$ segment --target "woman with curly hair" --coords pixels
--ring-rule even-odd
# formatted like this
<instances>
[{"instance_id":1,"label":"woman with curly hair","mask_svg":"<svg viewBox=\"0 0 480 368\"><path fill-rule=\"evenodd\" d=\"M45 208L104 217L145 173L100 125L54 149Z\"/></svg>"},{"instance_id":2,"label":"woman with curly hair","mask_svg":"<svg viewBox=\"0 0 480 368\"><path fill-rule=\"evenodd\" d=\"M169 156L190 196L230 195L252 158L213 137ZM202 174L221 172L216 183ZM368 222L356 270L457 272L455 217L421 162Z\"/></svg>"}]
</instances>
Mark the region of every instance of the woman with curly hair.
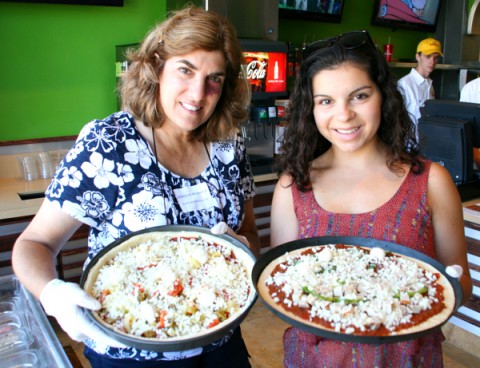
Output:
<instances>
[{"instance_id":1,"label":"woman with curly hair","mask_svg":"<svg viewBox=\"0 0 480 368\"><path fill-rule=\"evenodd\" d=\"M465 272L459 277L463 290L463 303L468 300L473 289L468 270L461 201L459 194L446 168L421 158L415 138L415 131L388 65L366 31L356 31L313 43L306 49L291 98L283 144L284 155L279 162L280 178L275 188L271 213L271 245L276 246L293 240L321 236L356 236L397 243L424 253L446 265L460 265ZM444 339L440 329L414 340L389 344L367 344L342 342L320 337L296 328L288 328L284 335L284 367L442 367L441 343Z\"/></svg>"}]
</instances>

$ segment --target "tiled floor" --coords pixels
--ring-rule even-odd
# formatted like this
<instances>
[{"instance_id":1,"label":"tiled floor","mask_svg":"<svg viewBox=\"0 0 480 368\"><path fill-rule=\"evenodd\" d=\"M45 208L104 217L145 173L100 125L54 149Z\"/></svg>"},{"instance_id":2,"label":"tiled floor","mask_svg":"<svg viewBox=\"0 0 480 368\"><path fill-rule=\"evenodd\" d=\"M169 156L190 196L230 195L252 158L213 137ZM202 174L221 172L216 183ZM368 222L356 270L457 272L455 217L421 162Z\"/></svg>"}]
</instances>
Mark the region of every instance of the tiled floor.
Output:
<instances>
[{"instance_id":1,"label":"tiled floor","mask_svg":"<svg viewBox=\"0 0 480 368\"><path fill-rule=\"evenodd\" d=\"M250 355L252 356L251 361L253 368L281 368L283 356L282 336L283 332L288 325L268 311L261 301L257 301L246 318L241 325L243 336L246 342ZM480 367L480 355L476 356L465 351L447 341L444 345L444 368L475 368ZM63 346L67 348L67 352L70 352L71 361L74 368L92 368L83 355L83 344L75 342L71 340L53 323L55 329ZM465 345L461 342L455 341L456 345L468 346L476 346L480 348L480 337L467 335ZM459 331L451 331L455 327L447 326L445 329L447 337ZM457 336L454 340L458 340Z\"/></svg>"}]
</instances>

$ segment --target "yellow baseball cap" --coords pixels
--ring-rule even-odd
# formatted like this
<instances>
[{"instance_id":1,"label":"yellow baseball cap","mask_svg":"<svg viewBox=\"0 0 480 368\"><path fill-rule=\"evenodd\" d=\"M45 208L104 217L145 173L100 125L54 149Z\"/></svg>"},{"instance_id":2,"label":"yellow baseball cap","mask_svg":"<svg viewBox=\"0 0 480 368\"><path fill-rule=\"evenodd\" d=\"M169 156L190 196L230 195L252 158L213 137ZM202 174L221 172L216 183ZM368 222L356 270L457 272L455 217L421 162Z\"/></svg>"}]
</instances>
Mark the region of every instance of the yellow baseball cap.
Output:
<instances>
[{"instance_id":1,"label":"yellow baseball cap","mask_svg":"<svg viewBox=\"0 0 480 368\"><path fill-rule=\"evenodd\" d=\"M421 52L426 55L429 55L433 53L439 53L442 57L443 55L441 48L441 43L437 40L432 38L428 38L423 40L418 44L417 49L417 53Z\"/></svg>"}]
</instances>

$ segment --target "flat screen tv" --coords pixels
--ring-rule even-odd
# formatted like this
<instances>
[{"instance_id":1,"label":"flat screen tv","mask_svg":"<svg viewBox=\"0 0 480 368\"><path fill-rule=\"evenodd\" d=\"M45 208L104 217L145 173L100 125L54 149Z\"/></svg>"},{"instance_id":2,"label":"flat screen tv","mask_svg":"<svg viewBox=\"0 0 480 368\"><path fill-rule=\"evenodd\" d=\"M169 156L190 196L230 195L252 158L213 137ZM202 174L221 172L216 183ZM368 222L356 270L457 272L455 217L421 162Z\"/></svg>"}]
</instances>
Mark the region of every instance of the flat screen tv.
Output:
<instances>
[{"instance_id":1,"label":"flat screen tv","mask_svg":"<svg viewBox=\"0 0 480 368\"><path fill-rule=\"evenodd\" d=\"M279 17L284 18L318 21L336 23L340 23L342 14L344 0L279 0Z\"/></svg>"},{"instance_id":2,"label":"flat screen tv","mask_svg":"<svg viewBox=\"0 0 480 368\"><path fill-rule=\"evenodd\" d=\"M110 6L114 6L123 7L124 0L16 0L16 2L40 3L59 4L83 5L91 5ZM11 0L0 0L1 1L13 1Z\"/></svg>"},{"instance_id":3,"label":"flat screen tv","mask_svg":"<svg viewBox=\"0 0 480 368\"><path fill-rule=\"evenodd\" d=\"M409 29L430 32L435 32L442 1L443 0L375 0L373 11L372 19L371 23L374 25L388 27L394 29Z\"/></svg>"},{"instance_id":4,"label":"flat screen tv","mask_svg":"<svg viewBox=\"0 0 480 368\"><path fill-rule=\"evenodd\" d=\"M243 71L247 77L251 86L252 96L252 101L265 100L272 100L288 97L287 86L287 66L288 46L285 42L265 40L249 39L240 39L241 46L246 63L244 66Z\"/></svg>"}]
</instances>

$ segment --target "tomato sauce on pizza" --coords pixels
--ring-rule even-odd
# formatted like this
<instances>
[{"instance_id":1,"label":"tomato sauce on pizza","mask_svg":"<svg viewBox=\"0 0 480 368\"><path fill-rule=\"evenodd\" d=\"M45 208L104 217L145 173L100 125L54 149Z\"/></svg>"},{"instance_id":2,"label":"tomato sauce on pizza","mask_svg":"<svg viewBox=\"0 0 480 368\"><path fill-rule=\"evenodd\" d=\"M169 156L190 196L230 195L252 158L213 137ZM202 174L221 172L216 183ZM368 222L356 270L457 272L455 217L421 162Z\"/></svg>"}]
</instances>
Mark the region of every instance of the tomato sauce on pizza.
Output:
<instances>
[{"instance_id":1,"label":"tomato sauce on pizza","mask_svg":"<svg viewBox=\"0 0 480 368\"><path fill-rule=\"evenodd\" d=\"M254 300L255 294L250 276L254 261L245 251L213 236L191 232L153 232L133 237L115 247L98 261L90 271L84 288L100 301L102 308L94 313L94 317L106 326L121 334L143 339L154 339L158 340L179 339L206 334L211 330L220 328L242 314Z\"/></svg>"},{"instance_id":2,"label":"tomato sauce on pizza","mask_svg":"<svg viewBox=\"0 0 480 368\"><path fill-rule=\"evenodd\" d=\"M453 309L454 298L452 286L439 271L429 265L399 254L385 251L380 248L364 248L359 246L340 244L331 244L305 248L291 252L270 263L263 272L259 280L260 295L271 305L295 319L326 330L344 334L364 336L388 336L433 326L445 319L450 315Z\"/></svg>"}]
</instances>

